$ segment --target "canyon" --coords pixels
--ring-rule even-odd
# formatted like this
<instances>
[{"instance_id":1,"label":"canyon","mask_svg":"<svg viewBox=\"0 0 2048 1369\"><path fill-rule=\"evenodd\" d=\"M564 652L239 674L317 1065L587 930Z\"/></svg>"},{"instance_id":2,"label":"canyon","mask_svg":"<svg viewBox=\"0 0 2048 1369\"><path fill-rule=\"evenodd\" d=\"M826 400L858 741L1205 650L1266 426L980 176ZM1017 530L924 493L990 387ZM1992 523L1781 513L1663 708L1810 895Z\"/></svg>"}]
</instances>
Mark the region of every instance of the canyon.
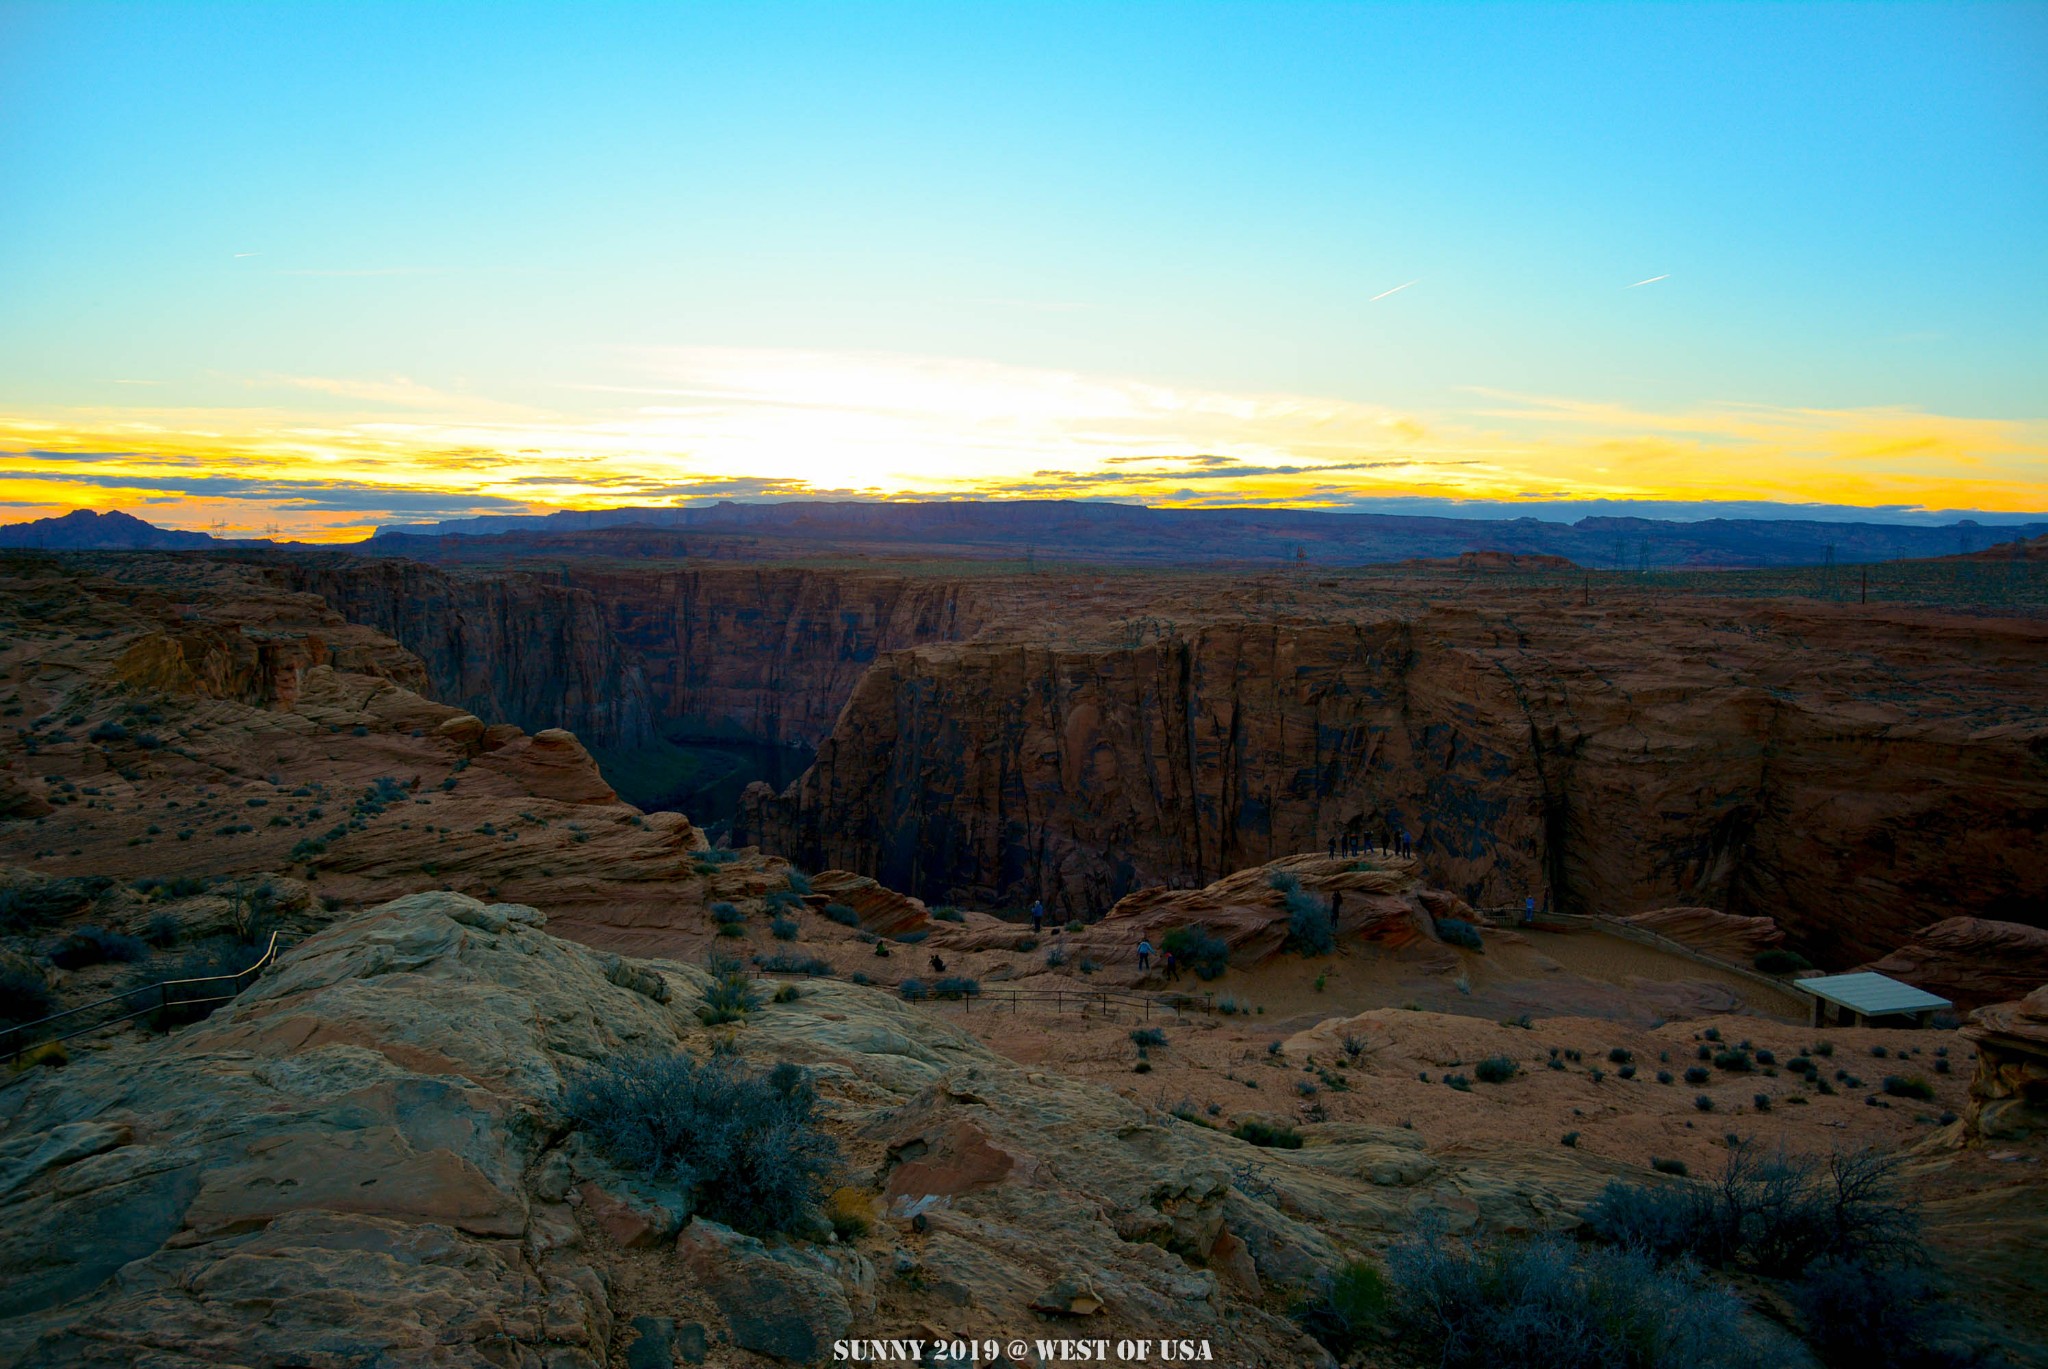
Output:
<instances>
[{"instance_id":1,"label":"canyon","mask_svg":"<svg viewBox=\"0 0 2048 1369\"><path fill-rule=\"evenodd\" d=\"M809 866L845 866L932 900L1018 907L1040 898L1063 915L1093 916L1136 887L1195 883L1276 856L1407 832L1438 881L1471 903L1624 915L1684 903L1773 918L1801 953L1844 965L1878 958L1923 926L1956 915L2048 926L2048 628L2038 615L1749 592L1738 578L1699 587L1478 559L1332 572L1136 571L973 562L649 560L646 529L521 550L500 538L456 538L470 558L432 565L391 557L231 555L284 589L317 594L347 619L385 631L422 659L434 698L529 728L566 726L623 775L671 739L711 738L815 750L815 763L792 784L749 790L728 830Z\"/></svg>"}]
</instances>

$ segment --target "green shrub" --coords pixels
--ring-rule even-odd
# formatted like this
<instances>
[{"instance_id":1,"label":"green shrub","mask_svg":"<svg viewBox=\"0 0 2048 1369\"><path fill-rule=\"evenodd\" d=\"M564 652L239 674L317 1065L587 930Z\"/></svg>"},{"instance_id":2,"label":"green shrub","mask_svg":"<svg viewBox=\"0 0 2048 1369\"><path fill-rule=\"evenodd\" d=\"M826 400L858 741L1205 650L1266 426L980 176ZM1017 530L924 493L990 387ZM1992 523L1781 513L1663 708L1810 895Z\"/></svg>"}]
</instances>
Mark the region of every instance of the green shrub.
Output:
<instances>
[{"instance_id":1,"label":"green shrub","mask_svg":"<svg viewBox=\"0 0 2048 1369\"><path fill-rule=\"evenodd\" d=\"M794 920L784 917L776 917L771 921L770 930L774 939L787 942L797 940L800 929L799 924Z\"/></svg>"},{"instance_id":2,"label":"green shrub","mask_svg":"<svg viewBox=\"0 0 2048 1369\"><path fill-rule=\"evenodd\" d=\"M1725 1071L1741 1073L1753 1070L1753 1060L1748 1052L1738 1049L1718 1051L1714 1054L1712 1062L1715 1068Z\"/></svg>"},{"instance_id":3,"label":"green shrub","mask_svg":"<svg viewBox=\"0 0 2048 1369\"><path fill-rule=\"evenodd\" d=\"M792 868L786 874L785 880L788 891L800 896L814 892L809 878L800 871Z\"/></svg>"},{"instance_id":4,"label":"green shrub","mask_svg":"<svg viewBox=\"0 0 2048 1369\"><path fill-rule=\"evenodd\" d=\"M930 997L930 991L922 981L914 978L910 978L902 981L898 987L900 996L907 1001L921 1001Z\"/></svg>"},{"instance_id":5,"label":"green shrub","mask_svg":"<svg viewBox=\"0 0 2048 1369\"><path fill-rule=\"evenodd\" d=\"M1217 978L1228 968L1229 947L1227 942L1200 926L1188 926L1169 930L1163 938L1164 949L1174 954L1179 962L1191 968L1200 980L1208 981Z\"/></svg>"},{"instance_id":6,"label":"green shrub","mask_svg":"<svg viewBox=\"0 0 2048 1369\"><path fill-rule=\"evenodd\" d=\"M1578 1145L1581 1133L1577 1131L1572 1131L1563 1134L1560 1140L1561 1144L1567 1147L1574 1148Z\"/></svg>"},{"instance_id":7,"label":"green shrub","mask_svg":"<svg viewBox=\"0 0 2048 1369\"><path fill-rule=\"evenodd\" d=\"M175 944L182 936L184 928L182 920L176 915L168 912L159 912L152 915L145 924L144 939L158 948L167 948Z\"/></svg>"},{"instance_id":8,"label":"green shrub","mask_svg":"<svg viewBox=\"0 0 2048 1369\"><path fill-rule=\"evenodd\" d=\"M823 915L833 922L850 927L859 927L860 917L856 910L843 903L833 902L825 905L822 911Z\"/></svg>"},{"instance_id":9,"label":"green shrub","mask_svg":"<svg viewBox=\"0 0 2048 1369\"><path fill-rule=\"evenodd\" d=\"M1884 1093L1890 1096L1931 1102L1935 1096L1934 1088L1921 1076L1906 1076L1888 1075L1883 1078L1881 1087Z\"/></svg>"},{"instance_id":10,"label":"green shrub","mask_svg":"<svg viewBox=\"0 0 2048 1369\"><path fill-rule=\"evenodd\" d=\"M1940 1298L1933 1282L1918 1266L1874 1264L1826 1257L1817 1261L1794 1291L1793 1301L1805 1326L1807 1340L1819 1361L1830 1369L1957 1369L2000 1362L1964 1340L1962 1318Z\"/></svg>"},{"instance_id":11,"label":"green shrub","mask_svg":"<svg viewBox=\"0 0 2048 1369\"><path fill-rule=\"evenodd\" d=\"M941 999L956 1000L978 996L982 990L977 980L962 976L946 976L935 981L932 986L932 994Z\"/></svg>"},{"instance_id":12,"label":"green shrub","mask_svg":"<svg viewBox=\"0 0 2048 1369\"><path fill-rule=\"evenodd\" d=\"M1695 1096L1694 1106L1699 1112L1712 1112L1715 1106L1713 1098L1705 1093Z\"/></svg>"},{"instance_id":13,"label":"green shrub","mask_svg":"<svg viewBox=\"0 0 2048 1369\"><path fill-rule=\"evenodd\" d=\"M1435 919L1435 929L1440 939L1448 944L1474 950L1483 950L1483 943L1480 932L1471 923L1455 918Z\"/></svg>"},{"instance_id":14,"label":"green shrub","mask_svg":"<svg viewBox=\"0 0 2048 1369\"><path fill-rule=\"evenodd\" d=\"M1303 1143L1300 1134L1291 1127L1281 1124L1271 1123L1256 1119L1246 1119L1239 1122L1230 1133L1237 1139L1258 1147L1286 1149L1300 1149Z\"/></svg>"},{"instance_id":15,"label":"green shrub","mask_svg":"<svg viewBox=\"0 0 2048 1369\"><path fill-rule=\"evenodd\" d=\"M1390 1300L1386 1279L1376 1265L1363 1261L1351 1261L1318 1277L1296 1315L1303 1330L1341 1360L1363 1347L1387 1316Z\"/></svg>"},{"instance_id":16,"label":"green shrub","mask_svg":"<svg viewBox=\"0 0 2048 1369\"><path fill-rule=\"evenodd\" d=\"M1055 945L1045 951L1044 962L1047 967L1056 969L1064 965L1067 960L1067 953L1063 946Z\"/></svg>"},{"instance_id":17,"label":"green shrub","mask_svg":"<svg viewBox=\"0 0 2048 1369\"><path fill-rule=\"evenodd\" d=\"M1756 969L1764 973L1778 975L1789 974L1810 968L1810 962L1796 952L1781 948L1769 948L1757 954L1753 962Z\"/></svg>"},{"instance_id":18,"label":"green shrub","mask_svg":"<svg viewBox=\"0 0 2048 1369\"><path fill-rule=\"evenodd\" d=\"M1447 1073L1442 1078L1442 1082L1455 1090L1463 1092L1469 1092L1471 1087L1471 1080L1462 1073L1454 1074Z\"/></svg>"},{"instance_id":19,"label":"green shrub","mask_svg":"<svg viewBox=\"0 0 2048 1369\"><path fill-rule=\"evenodd\" d=\"M839 1163L838 1147L817 1121L815 1085L807 1072L787 1062L760 1073L751 1072L736 1055L719 1054L702 1063L687 1055L620 1057L591 1067L572 1079L563 1095L563 1111L611 1160L629 1169L674 1182L692 1193L699 1209L718 1220L750 1232L786 1231L794 1227L819 1196L825 1178Z\"/></svg>"},{"instance_id":20,"label":"green shrub","mask_svg":"<svg viewBox=\"0 0 2048 1369\"><path fill-rule=\"evenodd\" d=\"M784 1004L797 1001L801 998L801 991L795 984L785 984L778 987L771 1000L777 1004Z\"/></svg>"},{"instance_id":21,"label":"green shrub","mask_svg":"<svg viewBox=\"0 0 2048 1369\"><path fill-rule=\"evenodd\" d=\"M1703 1085L1709 1082L1711 1075L1706 1068L1699 1066L1691 1066L1684 1073L1684 1078L1687 1083L1694 1086Z\"/></svg>"},{"instance_id":22,"label":"green shrub","mask_svg":"<svg viewBox=\"0 0 2048 1369\"><path fill-rule=\"evenodd\" d=\"M1327 903L1314 895L1296 889L1286 893L1284 901L1289 913L1288 947L1305 955L1327 955L1335 945L1334 923Z\"/></svg>"},{"instance_id":23,"label":"green shrub","mask_svg":"<svg viewBox=\"0 0 2048 1369\"><path fill-rule=\"evenodd\" d=\"M1633 1058L1632 1053L1624 1048L1616 1047L1609 1050L1607 1057L1610 1062L1618 1065L1631 1063Z\"/></svg>"},{"instance_id":24,"label":"green shrub","mask_svg":"<svg viewBox=\"0 0 2048 1369\"><path fill-rule=\"evenodd\" d=\"M722 926L743 924L746 920L746 914L734 904L727 901L719 901L711 904L709 910L714 922Z\"/></svg>"},{"instance_id":25,"label":"green shrub","mask_svg":"<svg viewBox=\"0 0 2048 1369\"><path fill-rule=\"evenodd\" d=\"M743 1020L761 1004L759 995L750 977L738 969L728 969L718 975L704 993L697 1015L706 1025L716 1025Z\"/></svg>"},{"instance_id":26,"label":"green shrub","mask_svg":"<svg viewBox=\"0 0 2048 1369\"><path fill-rule=\"evenodd\" d=\"M1481 1061L1474 1069L1474 1074L1480 1082L1495 1084L1503 1083L1513 1078L1519 1071L1519 1064L1511 1058L1504 1055L1495 1055Z\"/></svg>"},{"instance_id":27,"label":"green shrub","mask_svg":"<svg viewBox=\"0 0 2048 1369\"><path fill-rule=\"evenodd\" d=\"M1651 1168L1657 1172L1686 1178L1690 1170L1683 1160L1652 1157L1650 1162Z\"/></svg>"},{"instance_id":28,"label":"green shrub","mask_svg":"<svg viewBox=\"0 0 2048 1369\"><path fill-rule=\"evenodd\" d=\"M1167 1039L1162 1029L1154 1027L1146 1027L1130 1030L1129 1037L1133 1044L1141 1048L1162 1047L1167 1046Z\"/></svg>"},{"instance_id":29,"label":"green shrub","mask_svg":"<svg viewBox=\"0 0 2048 1369\"><path fill-rule=\"evenodd\" d=\"M938 920L954 923L965 923L964 915L958 908L950 906L942 906L931 909L931 916Z\"/></svg>"},{"instance_id":30,"label":"green shrub","mask_svg":"<svg viewBox=\"0 0 2048 1369\"><path fill-rule=\"evenodd\" d=\"M798 974L813 977L833 975L835 969L830 962L814 956L800 956L782 952L770 956L756 958L755 965L766 973L777 974Z\"/></svg>"},{"instance_id":31,"label":"green shrub","mask_svg":"<svg viewBox=\"0 0 2048 1369\"><path fill-rule=\"evenodd\" d=\"M1273 871L1268 878L1268 885L1271 889L1285 893L1294 892L1300 889L1299 877L1290 871Z\"/></svg>"}]
</instances>

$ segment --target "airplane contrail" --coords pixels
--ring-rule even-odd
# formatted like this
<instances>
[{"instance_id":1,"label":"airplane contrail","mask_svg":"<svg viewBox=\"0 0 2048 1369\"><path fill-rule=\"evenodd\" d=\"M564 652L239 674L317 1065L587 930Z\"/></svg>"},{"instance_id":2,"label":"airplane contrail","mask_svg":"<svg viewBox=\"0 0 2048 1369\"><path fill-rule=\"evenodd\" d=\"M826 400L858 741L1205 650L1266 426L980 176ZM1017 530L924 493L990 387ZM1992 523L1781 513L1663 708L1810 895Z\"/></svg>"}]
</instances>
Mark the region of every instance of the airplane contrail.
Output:
<instances>
[{"instance_id":1,"label":"airplane contrail","mask_svg":"<svg viewBox=\"0 0 2048 1369\"><path fill-rule=\"evenodd\" d=\"M233 254L233 257L238 259L260 255L260 252L250 251L252 252L237 252Z\"/></svg>"},{"instance_id":2,"label":"airplane contrail","mask_svg":"<svg viewBox=\"0 0 2048 1369\"><path fill-rule=\"evenodd\" d=\"M1670 273L1666 273L1639 281L1625 288L1632 289L1645 285L1655 283L1670 278Z\"/></svg>"},{"instance_id":3,"label":"airplane contrail","mask_svg":"<svg viewBox=\"0 0 2048 1369\"><path fill-rule=\"evenodd\" d=\"M1419 282L1419 278L1384 291L1372 297L1368 302L1373 302L1404 290Z\"/></svg>"}]
</instances>

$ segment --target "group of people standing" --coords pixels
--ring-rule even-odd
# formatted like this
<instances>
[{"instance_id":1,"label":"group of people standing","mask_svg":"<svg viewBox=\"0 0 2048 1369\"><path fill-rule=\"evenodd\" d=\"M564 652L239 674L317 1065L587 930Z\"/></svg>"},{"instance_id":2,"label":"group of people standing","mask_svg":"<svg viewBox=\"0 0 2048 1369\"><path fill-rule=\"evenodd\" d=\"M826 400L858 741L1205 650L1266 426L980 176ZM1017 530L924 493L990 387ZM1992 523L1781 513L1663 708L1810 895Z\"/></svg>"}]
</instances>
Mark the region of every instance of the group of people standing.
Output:
<instances>
[{"instance_id":1,"label":"group of people standing","mask_svg":"<svg viewBox=\"0 0 2048 1369\"><path fill-rule=\"evenodd\" d=\"M1375 835L1369 830L1364 833L1348 833L1330 838L1328 849L1329 856L1362 856L1375 854ZM1377 853L1385 855L1412 856L1414 852L1414 837L1404 830L1383 825L1377 835Z\"/></svg>"}]
</instances>

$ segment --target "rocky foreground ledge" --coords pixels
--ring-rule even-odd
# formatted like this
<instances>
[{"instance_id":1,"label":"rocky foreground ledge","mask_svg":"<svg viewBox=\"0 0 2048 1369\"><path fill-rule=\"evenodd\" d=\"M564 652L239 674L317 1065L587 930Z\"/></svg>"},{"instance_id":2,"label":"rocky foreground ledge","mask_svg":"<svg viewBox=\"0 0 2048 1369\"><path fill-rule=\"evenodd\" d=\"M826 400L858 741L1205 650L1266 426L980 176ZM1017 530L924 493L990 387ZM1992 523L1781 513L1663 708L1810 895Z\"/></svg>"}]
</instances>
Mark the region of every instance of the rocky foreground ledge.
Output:
<instances>
[{"instance_id":1,"label":"rocky foreground ledge","mask_svg":"<svg viewBox=\"0 0 2048 1369\"><path fill-rule=\"evenodd\" d=\"M814 982L735 1027L704 1027L695 1012L712 980L684 963L625 961L549 935L537 910L436 891L404 897L313 934L238 1001L206 1022L160 1038L123 1038L61 1070L29 1070L0 1090L0 1365L193 1366L735 1364L824 1361L838 1336L946 1333L1206 1336L1230 1363L1323 1364L1328 1357L1283 1315L1289 1298L1321 1271L1437 1211L1462 1231L1563 1228L1619 1166L1553 1145L1474 1161L1427 1154L1412 1131L1333 1125L1296 1152L1259 1149L1098 1087L1017 1067L924 1009L854 985ZM628 1052L707 1052L720 1037L755 1064L790 1060L815 1072L827 1125L846 1156L840 1196L876 1217L865 1232L758 1240L688 1213L685 1203L607 1165L570 1125L559 1100L578 1067Z\"/></svg>"}]
</instances>

